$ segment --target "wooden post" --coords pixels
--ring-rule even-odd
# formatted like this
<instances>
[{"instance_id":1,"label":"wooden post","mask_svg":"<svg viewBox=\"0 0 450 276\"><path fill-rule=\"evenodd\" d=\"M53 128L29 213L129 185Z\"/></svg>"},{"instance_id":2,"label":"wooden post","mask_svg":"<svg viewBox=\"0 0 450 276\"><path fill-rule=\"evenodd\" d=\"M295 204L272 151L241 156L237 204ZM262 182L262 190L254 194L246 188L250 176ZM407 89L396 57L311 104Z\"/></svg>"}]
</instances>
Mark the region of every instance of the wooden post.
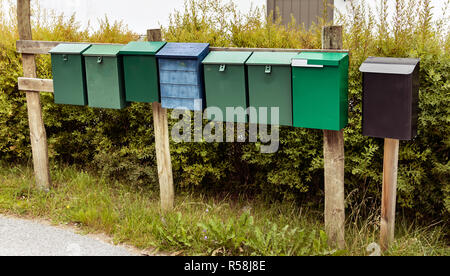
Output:
<instances>
[{"instance_id":1,"label":"wooden post","mask_svg":"<svg viewBox=\"0 0 450 276\"><path fill-rule=\"evenodd\" d=\"M399 140L386 138L385 140L384 151L383 176L382 197L381 217L380 232L380 243L382 250L387 250L394 239L395 218L396 202L397 180L398 159L399 147Z\"/></svg>"},{"instance_id":2,"label":"wooden post","mask_svg":"<svg viewBox=\"0 0 450 276\"><path fill-rule=\"evenodd\" d=\"M324 130L324 170L325 178L324 182L325 190L325 230L329 239L329 245L335 247L342 249L345 247L345 207L344 184L344 135L343 130L339 131ZM323 28L322 49L343 49L342 31L343 32L342 26L327 26Z\"/></svg>"},{"instance_id":3,"label":"wooden post","mask_svg":"<svg viewBox=\"0 0 450 276\"><path fill-rule=\"evenodd\" d=\"M155 139L157 163L160 188L161 208L164 211L168 211L174 208L174 189L170 149L169 138L168 121L167 110L161 107L160 102L155 102L152 104L154 125ZM148 30L147 33L148 41L161 41L161 29L155 29L153 30Z\"/></svg>"},{"instance_id":4,"label":"wooden post","mask_svg":"<svg viewBox=\"0 0 450 276\"><path fill-rule=\"evenodd\" d=\"M44 125L39 93L28 91L26 94L27 105L33 160L34 170L37 188L48 191L51 185L48 155L47 137ZM30 0L17 0L17 13L19 36L21 40L32 40L32 36L30 18ZM24 77L32 78L36 78L36 66L34 54L22 54Z\"/></svg>"}]
</instances>

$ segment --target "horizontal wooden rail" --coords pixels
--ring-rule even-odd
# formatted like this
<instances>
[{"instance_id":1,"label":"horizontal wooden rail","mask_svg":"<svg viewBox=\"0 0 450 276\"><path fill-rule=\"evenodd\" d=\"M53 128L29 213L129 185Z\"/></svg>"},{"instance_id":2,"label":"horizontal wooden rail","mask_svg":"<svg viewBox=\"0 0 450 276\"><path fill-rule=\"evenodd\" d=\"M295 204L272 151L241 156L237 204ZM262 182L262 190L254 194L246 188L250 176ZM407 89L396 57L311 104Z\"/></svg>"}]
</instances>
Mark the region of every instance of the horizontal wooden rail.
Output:
<instances>
[{"instance_id":1,"label":"horizontal wooden rail","mask_svg":"<svg viewBox=\"0 0 450 276\"><path fill-rule=\"evenodd\" d=\"M20 40L16 41L16 50L18 53L25 54L49 54L49 51L55 47L62 43L81 44L86 44L86 43L94 45L123 45L123 44L101 43L78 42L69 42L47 41L24 40L23 40Z\"/></svg>"},{"instance_id":2,"label":"horizontal wooden rail","mask_svg":"<svg viewBox=\"0 0 450 276\"><path fill-rule=\"evenodd\" d=\"M18 82L18 87L20 91L35 92L47 92L52 93L54 92L53 81L54 80L49 79L27 78L23 77L19 77Z\"/></svg>"},{"instance_id":3,"label":"horizontal wooden rail","mask_svg":"<svg viewBox=\"0 0 450 276\"><path fill-rule=\"evenodd\" d=\"M48 54L51 49L52 49L61 43L78 43L72 42L66 42L44 41L20 40L16 42L16 48L18 53L27 54ZM342 52L346 53L350 51L347 50L334 50L312 49L291 49L269 48L245 48L223 47L211 47L210 50L213 51L242 51L265 52ZM96 45L124 45L122 44L116 44L94 43L90 43Z\"/></svg>"},{"instance_id":4,"label":"horizontal wooden rail","mask_svg":"<svg viewBox=\"0 0 450 276\"><path fill-rule=\"evenodd\" d=\"M244 48L224 47L210 47L210 51L239 51L260 52L332 52L343 53L347 53L350 51L348 50L333 50L313 49L294 49L274 48Z\"/></svg>"}]
</instances>

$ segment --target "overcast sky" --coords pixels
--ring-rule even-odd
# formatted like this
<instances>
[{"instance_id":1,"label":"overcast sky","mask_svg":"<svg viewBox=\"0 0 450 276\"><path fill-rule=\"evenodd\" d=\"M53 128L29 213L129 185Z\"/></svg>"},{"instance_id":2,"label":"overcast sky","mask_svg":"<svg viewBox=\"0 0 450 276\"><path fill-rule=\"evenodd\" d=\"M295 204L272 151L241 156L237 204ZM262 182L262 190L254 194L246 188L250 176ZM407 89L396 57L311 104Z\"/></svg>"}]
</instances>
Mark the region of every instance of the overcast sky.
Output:
<instances>
[{"instance_id":1,"label":"overcast sky","mask_svg":"<svg viewBox=\"0 0 450 276\"><path fill-rule=\"evenodd\" d=\"M55 0L39 0L41 7L54 9L58 12L63 12L70 16L75 10L78 21L85 23L90 20L91 24L95 24L98 18L102 17L106 14L110 20L122 20L128 25L131 30L141 34L145 34L147 29L157 28L161 25L166 26L169 20L169 14L176 9L181 10L184 6L184 0L165 0L163 1L157 0L73 0L69 1ZM260 6L265 5L266 0L235 0L240 10L245 11L250 9L252 3Z\"/></svg>"},{"instance_id":2,"label":"overcast sky","mask_svg":"<svg viewBox=\"0 0 450 276\"><path fill-rule=\"evenodd\" d=\"M77 20L83 24L87 24L89 20L93 26L97 23L98 18L102 18L106 14L110 20L122 20L133 31L140 34L145 34L147 29L158 28L161 23L164 27L168 24L169 16L175 9L179 10L183 9L184 0L166 0L162 1L158 0L69 0L39 0L41 7L48 9L53 9L58 13L62 12L68 16L76 12ZM266 0L233 0L242 12L248 11L252 4L256 6L262 6L266 4ZM441 14L443 9L443 3L447 0L432 0L432 3L435 7L434 12ZM346 0L335 0L335 5L342 10ZM378 1L371 0L367 0L373 3ZM395 1L390 0L391 4Z\"/></svg>"}]
</instances>

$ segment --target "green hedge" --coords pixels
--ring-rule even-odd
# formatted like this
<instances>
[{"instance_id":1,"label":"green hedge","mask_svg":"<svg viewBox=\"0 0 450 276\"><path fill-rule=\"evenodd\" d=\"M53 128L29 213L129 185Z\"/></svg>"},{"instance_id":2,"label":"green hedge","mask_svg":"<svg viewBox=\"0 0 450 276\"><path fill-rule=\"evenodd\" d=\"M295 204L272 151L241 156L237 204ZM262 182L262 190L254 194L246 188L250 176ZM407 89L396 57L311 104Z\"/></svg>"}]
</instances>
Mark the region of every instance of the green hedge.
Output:
<instances>
[{"instance_id":1,"label":"green hedge","mask_svg":"<svg viewBox=\"0 0 450 276\"><path fill-rule=\"evenodd\" d=\"M421 57L421 69L419 135L413 141L401 143L399 166L399 205L412 216L423 219L448 219L450 208L450 168L449 157L450 135L449 75L450 69L449 41L447 21L433 22L428 0L398 1L393 24L387 22L386 8L370 12L363 2L353 1L348 15L338 20L345 26L344 47L350 50L350 124L345 133L347 208L362 206L361 211L368 212L379 206L381 189L383 140L361 136L361 75L358 70L360 64L369 56ZM262 196L271 200L294 199L319 208L323 202L323 138L322 131L282 127L280 135L280 150L275 154L259 154L258 145L246 143L223 143L219 144L197 143L171 143L171 149L175 182L179 191L211 191L215 193L244 193L250 196ZM51 95L42 94L42 102L52 161L72 164L117 178L129 180L130 185L154 185L157 189L157 176L151 104L133 104L123 111L116 111L54 105ZM246 14L239 14L233 4L212 0L191 0L186 2L186 10L172 13L169 27L162 30L167 41L209 42L214 46L301 48L320 48L321 23L308 31L293 24L283 28L275 22L262 20L264 11L255 8ZM17 91L17 79L22 73L20 56L15 53L16 26L2 13L0 29L0 159L12 163L29 161L31 154L24 94ZM101 42L126 42L137 38L120 23L110 24L105 18L94 33L81 29L75 19L56 16L44 21L34 21L33 35L36 40L92 41ZM51 77L49 57L39 57L38 62L38 76L44 78Z\"/></svg>"}]
</instances>

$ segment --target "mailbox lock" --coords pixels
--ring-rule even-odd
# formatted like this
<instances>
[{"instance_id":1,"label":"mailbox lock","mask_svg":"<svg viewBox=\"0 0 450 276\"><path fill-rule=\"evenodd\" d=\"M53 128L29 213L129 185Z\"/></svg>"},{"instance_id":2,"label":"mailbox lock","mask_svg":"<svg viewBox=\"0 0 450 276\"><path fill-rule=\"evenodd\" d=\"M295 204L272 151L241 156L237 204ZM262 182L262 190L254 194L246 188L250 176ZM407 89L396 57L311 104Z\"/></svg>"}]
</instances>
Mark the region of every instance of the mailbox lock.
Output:
<instances>
[{"instance_id":1,"label":"mailbox lock","mask_svg":"<svg viewBox=\"0 0 450 276\"><path fill-rule=\"evenodd\" d=\"M265 67L265 73L267 74L271 74L271 72L272 66L268 66L270 65L266 66Z\"/></svg>"},{"instance_id":2,"label":"mailbox lock","mask_svg":"<svg viewBox=\"0 0 450 276\"><path fill-rule=\"evenodd\" d=\"M62 54L63 61L67 62L68 60L68 56L64 54L63 56Z\"/></svg>"},{"instance_id":3,"label":"mailbox lock","mask_svg":"<svg viewBox=\"0 0 450 276\"><path fill-rule=\"evenodd\" d=\"M224 72L226 68L226 65L220 65L219 70L219 72Z\"/></svg>"},{"instance_id":4,"label":"mailbox lock","mask_svg":"<svg viewBox=\"0 0 450 276\"><path fill-rule=\"evenodd\" d=\"M97 63L100 64L103 62L103 57L98 57L97 59Z\"/></svg>"}]
</instances>

